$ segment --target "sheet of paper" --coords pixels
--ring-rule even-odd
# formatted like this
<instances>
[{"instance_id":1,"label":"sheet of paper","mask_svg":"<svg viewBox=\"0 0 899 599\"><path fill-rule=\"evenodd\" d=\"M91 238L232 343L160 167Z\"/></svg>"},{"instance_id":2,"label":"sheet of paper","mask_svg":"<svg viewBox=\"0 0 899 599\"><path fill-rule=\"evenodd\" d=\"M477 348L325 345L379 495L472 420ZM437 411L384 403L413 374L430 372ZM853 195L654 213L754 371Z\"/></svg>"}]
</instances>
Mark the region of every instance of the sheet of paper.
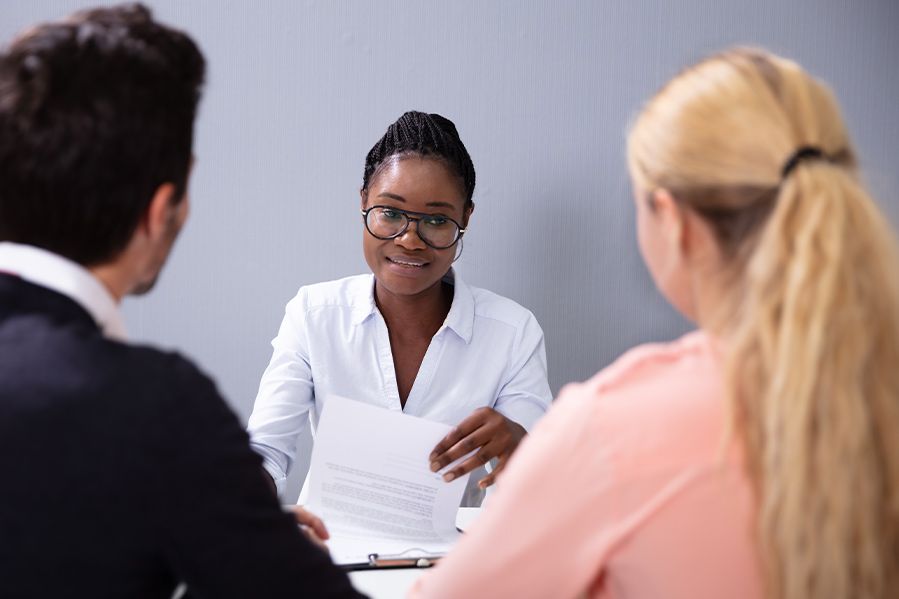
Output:
<instances>
[{"instance_id":1,"label":"sheet of paper","mask_svg":"<svg viewBox=\"0 0 899 599\"><path fill-rule=\"evenodd\" d=\"M370 553L382 555L432 555L446 553L460 535L455 527L456 514L468 479L467 475L448 483L442 480L441 473L430 472L428 457L434 446L451 430L450 426L336 396L328 396L316 432L309 477L309 509L323 519L331 535L328 543L332 558L338 564L365 563Z\"/></svg>"}]
</instances>

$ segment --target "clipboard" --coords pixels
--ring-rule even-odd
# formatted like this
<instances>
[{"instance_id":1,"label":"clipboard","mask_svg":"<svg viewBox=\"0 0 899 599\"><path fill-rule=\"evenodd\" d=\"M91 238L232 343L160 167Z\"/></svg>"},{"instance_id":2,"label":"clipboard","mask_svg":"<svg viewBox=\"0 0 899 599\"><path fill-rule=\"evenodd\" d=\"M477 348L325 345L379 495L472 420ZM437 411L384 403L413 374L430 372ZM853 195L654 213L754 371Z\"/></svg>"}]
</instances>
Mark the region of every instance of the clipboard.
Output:
<instances>
[{"instance_id":1,"label":"clipboard","mask_svg":"<svg viewBox=\"0 0 899 599\"><path fill-rule=\"evenodd\" d=\"M409 550L395 554L384 554L372 553L368 554L368 561L363 563L341 564L338 567L347 572L353 571L410 568L430 568L444 555L440 554L429 554L418 548L410 548Z\"/></svg>"},{"instance_id":2,"label":"clipboard","mask_svg":"<svg viewBox=\"0 0 899 599\"><path fill-rule=\"evenodd\" d=\"M428 568L434 566L445 554L430 554L420 548L411 548L399 554L384 554L372 553L368 554L368 562L348 564L335 564L345 572L381 569ZM460 533L466 532L456 525L456 530ZM412 552L420 552L414 555L405 555Z\"/></svg>"}]
</instances>

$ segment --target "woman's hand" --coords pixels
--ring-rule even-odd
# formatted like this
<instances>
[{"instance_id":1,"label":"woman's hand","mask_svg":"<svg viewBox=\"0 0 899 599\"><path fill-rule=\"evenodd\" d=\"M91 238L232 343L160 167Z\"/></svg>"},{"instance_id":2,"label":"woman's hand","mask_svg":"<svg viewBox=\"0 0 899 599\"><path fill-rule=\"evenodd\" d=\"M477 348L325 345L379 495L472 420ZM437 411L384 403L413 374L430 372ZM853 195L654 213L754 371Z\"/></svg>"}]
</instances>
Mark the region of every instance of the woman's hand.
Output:
<instances>
[{"instance_id":1,"label":"woman's hand","mask_svg":"<svg viewBox=\"0 0 899 599\"><path fill-rule=\"evenodd\" d=\"M523 427L500 414L492 408L483 407L476 410L461 422L442 440L437 444L429 457L431 464L431 470L435 472L472 451L477 450L474 454L443 475L444 480L448 482L465 474L488 462L491 458L497 458L498 462L492 472L478 482L479 488L483 489L493 484L497 476L526 433Z\"/></svg>"},{"instance_id":2,"label":"woman's hand","mask_svg":"<svg viewBox=\"0 0 899 599\"><path fill-rule=\"evenodd\" d=\"M327 553L329 551L325 541L329 538L329 534L322 520L299 505L290 507L290 509L304 534L316 545L322 549Z\"/></svg>"}]
</instances>

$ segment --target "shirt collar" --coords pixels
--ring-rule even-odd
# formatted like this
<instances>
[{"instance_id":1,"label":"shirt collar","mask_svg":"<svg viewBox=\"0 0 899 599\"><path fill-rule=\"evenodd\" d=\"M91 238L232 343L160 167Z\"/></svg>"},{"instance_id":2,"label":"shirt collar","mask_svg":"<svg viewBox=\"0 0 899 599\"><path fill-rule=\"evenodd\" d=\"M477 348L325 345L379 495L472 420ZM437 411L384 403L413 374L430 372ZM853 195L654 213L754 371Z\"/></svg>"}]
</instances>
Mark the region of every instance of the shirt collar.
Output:
<instances>
[{"instance_id":1,"label":"shirt collar","mask_svg":"<svg viewBox=\"0 0 899 599\"><path fill-rule=\"evenodd\" d=\"M352 323L356 325L360 324L376 313L377 309L374 293L375 280L374 274L360 279L360 287L351 294L352 312Z\"/></svg>"},{"instance_id":2,"label":"shirt collar","mask_svg":"<svg viewBox=\"0 0 899 599\"><path fill-rule=\"evenodd\" d=\"M452 304L443 326L451 330L466 343L470 343L472 335L475 311L474 306L474 296L469 286L459 277L452 267L442 279L454 286L454 292ZM374 293L375 280L373 275L364 279L364 287L360 289L353 303L353 324L360 324L376 313L377 309Z\"/></svg>"},{"instance_id":3,"label":"shirt collar","mask_svg":"<svg viewBox=\"0 0 899 599\"><path fill-rule=\"evenodd\" d=\"M466 344L470 343L472 335L475 311L474 296L469 286L451 268L444 279L454 285L454 294L451 308L446 318L444 325L455 332Z\"/></svg>"},{"instance_id":4,"label":"shirt collar","mask_svg":"<svg viewBox=\"0 0 899 599\"><path fill-rule=\"evenodd\" d=\"M108 338L120 341L126 340L127 334L121 313L115 300L101 282L82 266L61 256L37 247L9 242L0 242L0 270L16 275L29 282L65 295L80 305L89 313L103 333Z\"/></svg>"}]
</instances>

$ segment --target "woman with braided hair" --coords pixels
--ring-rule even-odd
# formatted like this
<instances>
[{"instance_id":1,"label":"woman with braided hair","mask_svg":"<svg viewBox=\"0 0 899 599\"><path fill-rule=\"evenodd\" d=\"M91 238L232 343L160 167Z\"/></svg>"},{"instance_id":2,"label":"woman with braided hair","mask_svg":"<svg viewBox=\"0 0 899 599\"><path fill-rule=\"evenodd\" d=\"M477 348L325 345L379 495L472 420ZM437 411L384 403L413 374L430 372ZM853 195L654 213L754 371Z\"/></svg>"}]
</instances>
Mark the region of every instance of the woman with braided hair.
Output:
<instances>
[{"instance_id":1,"label":"woman with braided hair","mask_svg":"<svg viewBox=\"0 0 899 599\"><path fill-rule=\"evenodd\" d=\"M547 378L543 333L533 314L513 301L466 284L452 268L474 208L475 169L452 121L434 113L406 112L392 125L367 155L361 191L363 253L372 273L303 287L287 305L270 364L263 375L249 426L253 446L261 455L280 493L295 457L297 441L316 424L327 396L335 394L455 426L427 457L434 472L474 450L478 451L443 475L448 482L494 460L495 468L483 477L472 477L467 499L475 502L480 490L491 485L526 432L547 410L552 398Z\"/></svg>"},{"instance_id":2,"label":"woman with braided hair","mask_svg":"<svg viewBox=\"0 0 899 599\"><path fill-rule=\"evenodd\" d=\"M674 343L636 348L586 383L569 386L518 451L484 512L446 559L419 582L415 597L569 597L701 599L895 599L899 583L899 270L893 233L860 181L850 141L831 90L789 61L762 51L740 49L713 56L675 77L646 105L629 134L628 149L641 251L658 288L672 304L701 328Z\"/></svg>"}]
</instances>

